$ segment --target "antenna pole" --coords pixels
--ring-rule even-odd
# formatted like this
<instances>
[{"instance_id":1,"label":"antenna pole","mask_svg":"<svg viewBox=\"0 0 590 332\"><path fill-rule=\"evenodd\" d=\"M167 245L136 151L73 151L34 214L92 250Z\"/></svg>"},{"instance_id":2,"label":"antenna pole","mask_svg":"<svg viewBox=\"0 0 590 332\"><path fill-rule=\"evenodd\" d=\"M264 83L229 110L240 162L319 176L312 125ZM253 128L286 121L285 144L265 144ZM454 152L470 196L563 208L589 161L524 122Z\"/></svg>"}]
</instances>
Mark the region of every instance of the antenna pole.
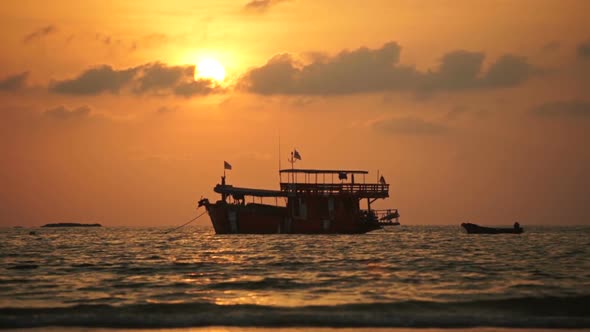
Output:
<instances>
[{"instance_id":1,"label":"antenna pole","mask_svg":"<svg viewBox=\"0 0 590 332\"><path fill-rule=\"evenodd\" d=\"M291 154L291 158L290 160L292 168L292 172L294 169L294 153L292 150ZM293 171L291 175L292 179L292 183L295 183L295 176Z\"/></svg>"}]
</instances>

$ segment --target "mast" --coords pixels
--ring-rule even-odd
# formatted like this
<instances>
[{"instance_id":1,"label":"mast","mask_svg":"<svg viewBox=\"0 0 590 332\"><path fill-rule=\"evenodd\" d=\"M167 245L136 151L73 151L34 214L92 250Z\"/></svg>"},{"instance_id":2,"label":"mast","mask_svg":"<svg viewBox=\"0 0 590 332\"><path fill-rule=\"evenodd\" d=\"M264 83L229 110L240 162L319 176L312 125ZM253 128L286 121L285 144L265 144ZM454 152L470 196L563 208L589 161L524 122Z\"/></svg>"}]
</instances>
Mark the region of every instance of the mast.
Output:
<instances>
[{"instance_id":1,"label":"mast","mask_svg":"<svg viewBox=\"0 0 590 332\"><path fill-rule=\"evenodd\" d=\"M291 157L289 161L290 161L292 168L292 170L294 170L294 153L295 152L291 151ZM292 183L295 183L295 173L293 172L291 174L292 179Z\"/></svg>"},{"instance_id":2,"label":"mast","mask_svg":"<svg viewBox=\"0 0 590 332\"><path fill-rule=\"evenodd\" d=\"M281 144L280 135L279 133L278 140L278 158L279 182L280 183L282 179L281 176L280 169L281 171Z\"/></svg>"}]
</instances>

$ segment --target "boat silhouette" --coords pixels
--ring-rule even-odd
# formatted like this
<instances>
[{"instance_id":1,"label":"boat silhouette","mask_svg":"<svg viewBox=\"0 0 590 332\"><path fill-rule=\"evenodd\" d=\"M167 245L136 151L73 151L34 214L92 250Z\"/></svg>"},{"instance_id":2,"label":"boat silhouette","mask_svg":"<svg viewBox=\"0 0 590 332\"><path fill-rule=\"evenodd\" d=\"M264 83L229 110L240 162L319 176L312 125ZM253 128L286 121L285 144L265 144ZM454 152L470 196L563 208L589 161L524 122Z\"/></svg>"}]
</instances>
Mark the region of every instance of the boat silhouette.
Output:
<instances>
[{"instance_id":1,"label":"boat silhouette","mask_svg":"<svg viewBox=\"0 0 590 332\"><path fill-rule=\"evenodd\" d=\"M497 228L480 226L476 224L470 223L462 223L461 226L466 230L468 234L520 234L524 232L524 229L520 227L519 223L517 221L512 228Z\"/></svg>"}]
</instances>

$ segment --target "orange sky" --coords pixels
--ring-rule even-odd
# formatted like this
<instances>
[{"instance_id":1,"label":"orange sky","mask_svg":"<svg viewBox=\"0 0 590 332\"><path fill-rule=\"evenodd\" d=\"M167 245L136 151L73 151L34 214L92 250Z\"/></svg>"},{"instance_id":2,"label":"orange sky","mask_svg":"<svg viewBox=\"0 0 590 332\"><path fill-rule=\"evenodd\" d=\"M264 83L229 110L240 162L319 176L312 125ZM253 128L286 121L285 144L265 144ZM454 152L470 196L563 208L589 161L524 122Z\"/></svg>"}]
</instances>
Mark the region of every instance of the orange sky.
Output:
<instances>
[{"instance_id":1,"label":"orange sky","mask_svg":"<svg viewBox=\"0 0 590 332\"><path fill-rule=\"evenodd\" d=\"M400 208L403 224L458 224L466 220L489 224L589 224L590 208L590 97L590 42L589 1L513 1L419 1L397 0L339 1L267 0L247 1L127 1L121 2L56 0L47 5L35 0L22 0L1 6L0 62L0 226L32 226L61 221L99 222L109 226L125 225L142 226L179 224L195 215L196 202L202 195L214 199L212 188L219 180L224 159L234 166L228 177L234 185L278 188L278 135L282 142L283 162L294 145L303 157L299 167L368 169L374 178L378 169L391 184L391 197L377 206ZM195 67L204 58L215 59L225 67L226 75L222 81L202 77Z\"/></svg>"}]
</instances>

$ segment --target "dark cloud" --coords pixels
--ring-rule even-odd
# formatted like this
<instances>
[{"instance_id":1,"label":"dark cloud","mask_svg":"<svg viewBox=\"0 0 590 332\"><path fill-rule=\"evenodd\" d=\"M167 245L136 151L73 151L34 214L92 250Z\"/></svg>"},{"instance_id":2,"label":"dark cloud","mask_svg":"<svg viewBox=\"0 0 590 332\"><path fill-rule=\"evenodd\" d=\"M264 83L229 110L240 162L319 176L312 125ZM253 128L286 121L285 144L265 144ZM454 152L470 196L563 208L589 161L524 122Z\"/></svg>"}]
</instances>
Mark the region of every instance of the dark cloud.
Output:
<instances>
[{"instance_id":1,"label":"dark cloud","mask_svg":"<svg viewBox=\"0 0 590 332\"><path fill-rule=\"evenodd\" d=\"M49 26L42 27L28 34L23 37L23 42L25 43L29 43L43 38L44 37L54 33L58 30L57 29L54 25L47 25Z\"/></svg>"},{"instance_id":2,"label":"dark cloud","mask_svg":"<svg viewBox=\"0 0 590 332\"><path fill-rule=\"evenodd\" d=\"M77 108L69 109L63 105L50 109L46 110L43 114L48 117L56 119L63 120L76 119L85 118L89 115L91 111L90 107L86 106L82 106Z\"/></svg>"},{"instance_id":3,"label":"dark cloud","mask_svg":"<svg viewBox=\"0 0 590 332\"><path fill-rule=\"evenodd\" d=\"M577 55L582 58L589 59L590 59L590 40L587 41L578 45L577 50Z\"/></svg>"},{"instance_id":4,"label":"dark cloud","mask_svg":"<svg viewBox=\"0 0 590 332\"><path fill-rule=\"evenodd\" d=\"M522 83L535 73L536 69L528 63L525 57L523 57L512 55L503 55L494 63L493 63L484 76L481 82L486 87L509 87L518 85Z\"/></svg>"},{"instance_id":5,"label":"dark cloud","mask_svg":"<svg viewBox=\"0 0 590 332\"><path fill-rule=\"evenodd\" d=\"M460 50L445 54L442 58L438 71L429 73L425 81L427 88L432 89L449 89L447 90L472 88L478 85L478 77L480 74L485 56L483 53Z\"/></svg>"},{"instance_id":6,"label":"dark cloud","mask_svg":"<svg viewBox=\"0 0 590 332\"><path fill-rule=\"evenodd\" d=\"M303 65L298 64L291 55L285 54L275 56L264 66L252 69L241 79L240 86L251 92L262 94L332 95L387 91L409 91L418 92L445 90L458 90L509 87L519 85L537 71L527 62L526 58L513 55L504 55L489 66L488 70L483 70L485 55L479 52L472 52L461 50L448 53L442 57L438 68L424 72L419 71L412 67L399 64L401 48L397 43L391 42L378 49L361 48L351 51L343 51L333 57L323 56L315 56L310 63Z\"/></svg>"},{"instance_id":7,"label":"dark cloud","mask_svg":"<svg viewBox=\"0 0 590 332\"><path fill-rule=\"evenodd\" d=\"M362 48L352 51L344 51L331 58L317 56L312 63L302 66L298 66L291 56L286 54L275 56L264 66L253 69L245 75L241 83L250 91L262 94L318 94L322 95L358 93L399 89L405 89L416 86L419 81L420 74L412 67L398 65L401 48L397 43L389 43L376 50Z\"/></svg>"},{"instance_id":8,"label":"dark cloud","mask_svg":"<svg viewBox=\"0 0 590 332\"><path fill-rule=\"evenodd\" d=\"M132 52L142 48L157 46L161 46L161 44L155 44L159 40L166 40L166 35L160 34L155 34L149 35L145 37L137 39L129 39L121 36L102 33L94 33L93 39L95 42L108 49L112 51L121 52Z\"/></svg>"},{"instance_id":9,"label":"dark cloud","mask_svg":"<svg viewBox=\"0 0 590 332\"><path fill-rule=\"evenodd\" d=\"M288 54L274 56L266 65L254 69L247 73L242 82L250 91L263 94L292 93L297 93L295 86L300 70L296 68L294 63Z\"/></svg>"},{"instance_id":10,"label":"dark cloud","mask_svg":"<svg viewBox=\"0 0 590 332\"><path fill-rule=\"evenodd\" d=\"M265 12L270 8L273 6L278 5L276 4L286 1L284 0L252 0L245 4L243 8L243 9L248 12L254 12L261 13Z\"/></svg>"},{"instance_id":11,"label":"dark cloud","mask_svg":"<svg viewBox=\"0 0 590 332\"><path fill-rule=\"evenodd\" d=\"M461 50L448 53L442 57L438 70L432 71L424 75L423 84L419 84L419 89L428 91L437 90L460 90L490 88L500 88L516 86L522 83L536 73L536 69L526 61L526 58L513 55L503 55L490 65L486 72L482 69L485 57L484 53Z\"/></svg>"},{"instance_id":12,"label":"dark cloud","mask_svg":"<svg viewBox=\"0 0 590 332\"><path fill-rule=\"evenodd\" d=\"M542 46L541 50L545 52L550 52L559 50L561 46L561 43L558 41L551 41L546 44Z\"/></svg>"},{"instance_id":13,"label":"dark cloud","mask_svg":"<svg viewBox=\"0 0 590 332\"><path fill-rule=\"evenodd\" d=\"M136 79L136 86L135 91L140 94L152 91L158 91L172 87L185 82L194 80L195 66L170 66L160 63L151 63L153 64L148 64L141 67L141 74Z\"/></svg>"},{"instance_id":14,"label":"dark cloud","mask_svg":"<svg viewBox=\"0 0 590 332\"><path fill-rule=\"evenodd\" d=\"M124 42L120 39L114 39L116 38L110 35L100 33L96 33L98 34L95 34L95 40L100 43L107 47L112 46L121 46Z\"/></svg>"},{"instance_id":15,"label":"dark cloud","mask_svg":"<svg viewBox=\"0 0 590 332\"><path fill-rule=\"evenodd\" d=\"M449 130L446 126L439 124L425 121L419 118L411 117L406 117L402 118L398 118L383 120L374 123L373 127L383 132L390 134L422 135L436 135L445 133Z\"/></svg>"},{"instance_id":16,"label":"dark cloud","mask_svg":"<svg viewBox=\"0 0 590 332\"><path fill-rule=\"evenodd\" d=\"M545 103L537 106L532 109L532 112L538 115L547 116L570 116L574 117L585 116L590 116L590 101L576 100L572 100L568 101L558 101Z\"/></svg>"},{"instance_id":17,"label":"dark cloud","mask_svg":"<svg viewBox=\"0 0 590 332\"><path fill-rule=\"evenodd\" d=\"M73 79L61 81L53 82L50 87L50 91L58 93L78 95L95 95L105 92L118 93L126 84L130 83L138 71L138 67L121 70L116 70L106 64L99 67L88 69L77 77Z\"/></svg>"},{"instance_id":18,"label":"dark cloud","mask_svg":"<svg viewBox=\"0 0 590 332\"><path fill-rule=\"evenodd\" d=\"M197 95L205 95L210 94L216 91L220 92L221 90L213 85L210 80L194 80L196 81L186 82L179 85L174 88L174 94L185 97L191 97Z\"/></svg>"},{"instance_id":19,"label":"dark cloud","mask_svg":"<svg viewBox=\"0 0 590 332\"><path fill-rule=\"evenodd\" d=\"M0 91L14 91L19 90L25 87L27 78L28 78L29 73L25 71L21 73L9 76L0 80Z\"/></svg>"},{"instance_id":20,"label":"dark cloud","mask_svg":"<svg viewBox=\"0 0 590 332\"><path fill-rule=\"evenodd\" d=\"M119 93L125 90L138 95L145 94L174 94L186 97L219 92L223 91L210 80L195 80L194 76L195 70L195 65L177 66L170 66L157 62L130 68L118 70L106 65L89 69L73 79L53 82L50 87L50 91L58 93L78 95L95 95L103 93Z\"/></svg>"}]
</instances>

